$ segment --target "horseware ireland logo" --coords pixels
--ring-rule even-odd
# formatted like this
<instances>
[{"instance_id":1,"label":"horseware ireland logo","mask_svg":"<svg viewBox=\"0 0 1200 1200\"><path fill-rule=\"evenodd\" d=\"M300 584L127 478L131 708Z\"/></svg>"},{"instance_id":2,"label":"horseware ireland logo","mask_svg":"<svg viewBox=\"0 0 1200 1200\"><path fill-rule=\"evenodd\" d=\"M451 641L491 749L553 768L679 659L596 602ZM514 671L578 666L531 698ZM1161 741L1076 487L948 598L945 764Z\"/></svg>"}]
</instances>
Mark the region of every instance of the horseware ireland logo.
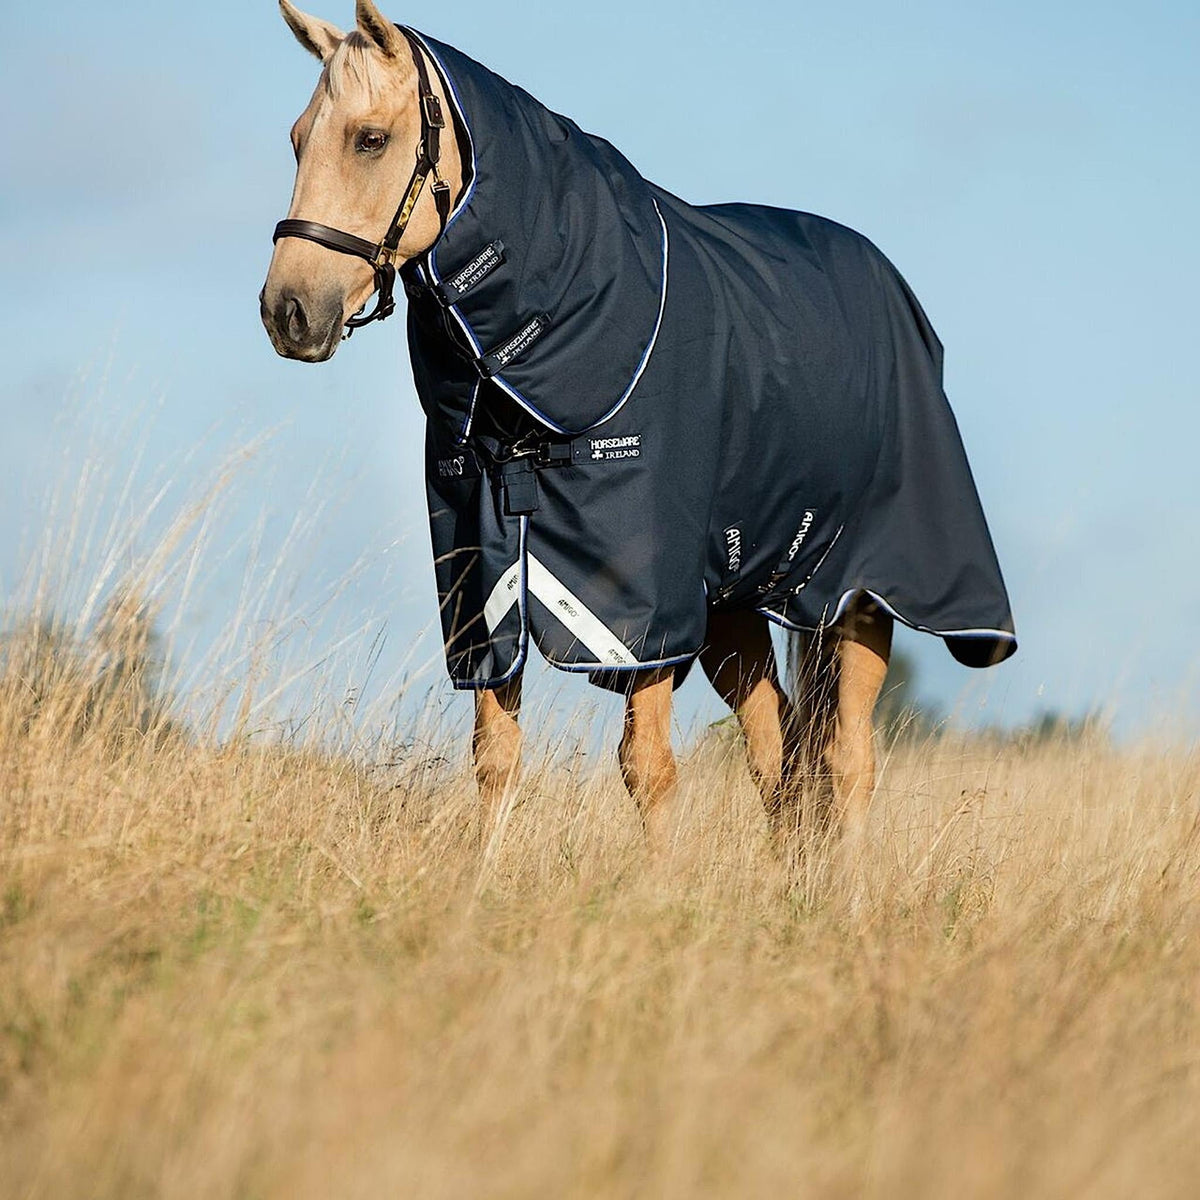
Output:
<instances>
[{"instance_id":1,"label":"horseware ireland logo","mask_svg":"<svg viewBox=\"0 0 1200 1200\"><path fill-rule=\"evenodd\" d=\"M591 457L593 461L607 461L640 457L641 435L630 436L595 439L590 439Z\"/></svg>"},{"instance_id":2,"label":"horseware ireland logo","mask_svg":"<svg viewBox=\"0 0 1200 1200\"><path fill-rule=\"evenodd\" d=\"M477 286L495 269L504 262L504 247L502 242L497 241L488 245L457 273L442 285L445 295L452 302Z\"/></svg>"}]
</instances>

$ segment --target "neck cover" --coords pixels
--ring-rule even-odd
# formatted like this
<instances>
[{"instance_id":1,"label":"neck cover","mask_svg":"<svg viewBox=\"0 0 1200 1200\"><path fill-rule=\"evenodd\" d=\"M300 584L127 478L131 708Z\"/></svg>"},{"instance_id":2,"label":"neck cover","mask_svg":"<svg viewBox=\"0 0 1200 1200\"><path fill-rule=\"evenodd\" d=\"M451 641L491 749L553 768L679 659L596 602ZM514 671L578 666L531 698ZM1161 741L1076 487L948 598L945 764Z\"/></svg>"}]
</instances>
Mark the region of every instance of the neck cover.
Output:
<instances>
[{"instance_id":1,"label":"neck cover","mask_svg":"<svg viewBox=\"0 0 1200 1200\"><path fill-rule=\"evenodd\" d=\"M610 144L587 133L449 47L426 41L445 69L471 146L470 182L445 232L421 265L421 281L433 285L452 322L452 334L479 366L463 377L473 385L483 373L547 430L577 434L611 417L631 394L651 354L661 323L666 290L667 234L650 186ZM462 404L462 381L439 375L424 380L424 392L444 407Z\"/></svg>"},{"instance_id":2,"label":"neck cover","mask_svg":"<svg viewBox=\"0 0 1200 1200\"><path fill-rule=\"evenodd\" d=\"M427 480L436 575L451 677L460 688L494 687L521 671L531 635L549 662L619 688L633 670L690 662L703 644L709 607L752 608L790 629L813 629L835 620L854 595L868 592L901 621L944 638L959 661L982 667L1016 650L1007 596L957 429L941 387L941 346L904 281L870 241L812 214L747 205L691 206L643 179L616 150L452 48L421 37L447 88L465 155L466 188L436 246L404 267L413 376L427 419Z\"/></svg>"}]
</instances>

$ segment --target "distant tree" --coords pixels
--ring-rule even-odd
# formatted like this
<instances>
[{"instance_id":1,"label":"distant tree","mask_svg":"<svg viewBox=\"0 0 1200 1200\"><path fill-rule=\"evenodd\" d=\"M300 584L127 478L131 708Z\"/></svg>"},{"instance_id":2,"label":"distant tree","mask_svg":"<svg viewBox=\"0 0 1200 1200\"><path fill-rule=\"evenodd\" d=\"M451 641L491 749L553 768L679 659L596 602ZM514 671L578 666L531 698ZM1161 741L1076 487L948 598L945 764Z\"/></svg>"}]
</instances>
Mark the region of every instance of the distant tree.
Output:
<instances>
[{"instance_id":1,"label":"distant tree","mask_svg":"<svg viewBox=\"0 0 1200 1200\"><path fill-rule=\"evenodd\" d=\"M180 734L180 728L170 716L171 701L163 682L164 660L150 607L133 590L120 590L110 600L93 630L82 635L55 618L20 621L0 637L0 722L26 734L38 723L70 739L97 732L110 739L122 740L131 734L158 738Z\"/></svg>"},{"instance_id":2,"label":"distant tree","mask_svg":"<svg viewBox=\"0 0 1200 1200\"><path fill-rule=\"evenodd\" d=\"M1035 745L1056 742L1071 742L1090 737L1107 737L1107 723L1101 714L1089 711L1081 716L1069 716L1054 710L1043 710L1027 723L1013 731L1009 736L1009 740Z\"/></svg>"},{"instance_id":3,"label":"distant tree","mask_svg":"<svg viewBox=\"0 0 1200 1200\"><path fill-rule=\"evenodd\" d=\"M126 727L146 733L164 720L167 706L162 681L164 663L160 638L154 627L153 611L135 590L120 590L110 599L97 623L93 636L94 649L100 654L92 702L111 719L115 718Z\"/></svg>"}]
</instances>

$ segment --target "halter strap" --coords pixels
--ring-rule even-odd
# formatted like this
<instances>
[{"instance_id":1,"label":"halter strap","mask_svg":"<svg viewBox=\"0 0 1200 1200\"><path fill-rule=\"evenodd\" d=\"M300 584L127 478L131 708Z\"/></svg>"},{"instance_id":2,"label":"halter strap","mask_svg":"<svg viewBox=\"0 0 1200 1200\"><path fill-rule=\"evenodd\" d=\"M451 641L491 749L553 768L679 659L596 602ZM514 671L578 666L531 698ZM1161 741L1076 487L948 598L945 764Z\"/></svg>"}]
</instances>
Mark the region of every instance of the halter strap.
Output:
<instances>
[{"instance_id":1,"label":"halter strap","mask_svg":"<svg viewBox=\"0 0 1200 1200\"><path fill-rule=\"evenodd\" d=\"M273 243L289 236L309 240L337 252L365 259L374 269L377 296L375 308L367 315L357 314L346 321L347 337L356 329L377 320L384 320L394 312L395 256L419 199L430 177L434 179L432 191L439 219L439 239L447 226L451 208L451 188L439 173L442 131L447 125L440 100L432 88L427 65L415 37L406 27L398 26L409 46L417 72L421 129L415 165L399 206L382 240L376 243L317 222L290 218L279 222L274 230Z\"/></svg>"}]
</instances>

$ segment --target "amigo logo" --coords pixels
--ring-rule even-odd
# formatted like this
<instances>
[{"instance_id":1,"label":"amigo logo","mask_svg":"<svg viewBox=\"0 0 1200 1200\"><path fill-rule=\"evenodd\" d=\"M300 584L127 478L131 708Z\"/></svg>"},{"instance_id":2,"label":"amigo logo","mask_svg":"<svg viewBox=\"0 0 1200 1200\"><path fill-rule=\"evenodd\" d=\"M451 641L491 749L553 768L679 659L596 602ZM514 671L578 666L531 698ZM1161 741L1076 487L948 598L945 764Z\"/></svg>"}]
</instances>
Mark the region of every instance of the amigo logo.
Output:
<instances>
[{"instance_id":1,"label":"amigo logo","mask_svg":"<svg viewBox=\"0 0 1200 1200\"><path fill-rule=\"evenodd\" d=\"M795 559L804 544L816 518L815 513L811 510L806 510L802 522L788 551L787 560L790 564Z\"/></svg>"},{"instance_id":2,"label":"amigo logo","mask_svg":"<svg viewBox=\"0 0 1200 1200\"><path fill-rule=\"evenodd\" d=\"M630 435L632 436L589 439L590 456L593 461L608 461L640 457L641 435Z\"/></svg>"},{"instance_id":3,"label":"amigo logo","mask_svg":"<svg viewBox=\"0 0 1200 1200\"><path fill-rule=\"evenodd\" d=\"M740 573L742 562L742 534L739 527L734 526L726 529L724 535L727 553L727 574L734 575Z\"/></svg>"}]
</instances>

